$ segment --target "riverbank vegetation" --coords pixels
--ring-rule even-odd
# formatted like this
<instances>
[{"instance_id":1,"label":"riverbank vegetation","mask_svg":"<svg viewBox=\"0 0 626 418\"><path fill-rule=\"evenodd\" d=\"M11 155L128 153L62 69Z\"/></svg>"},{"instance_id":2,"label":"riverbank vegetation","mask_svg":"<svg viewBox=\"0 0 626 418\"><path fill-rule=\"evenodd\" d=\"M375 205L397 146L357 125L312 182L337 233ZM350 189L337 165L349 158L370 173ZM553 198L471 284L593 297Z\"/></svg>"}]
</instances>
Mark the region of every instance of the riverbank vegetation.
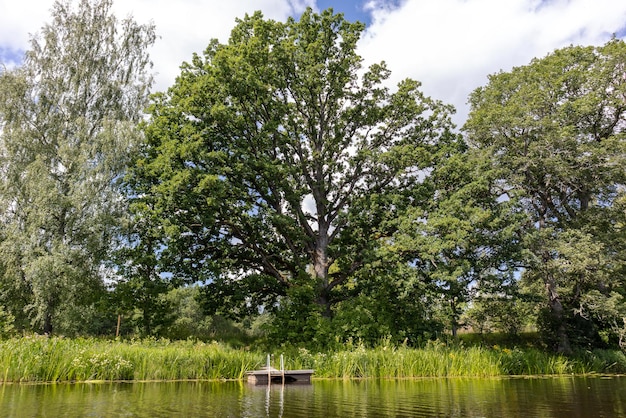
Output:
<instances>
[{"instance_id":1,"label":"riverbank vegetation","mask_svg":"<svg viewBox=\"0 0 626 418\"><path fill-rule=\"evenodd\" d=\"M218 342L211 343L149 339L124 341L114 340L31 336L0 341L0 382L65 382L99 380L202 380L243 379L246 371L255 370L266 364L266 355L262 352L231 348ZM619 350L598 350L577 353L569 358L534 348L469 346L432 341L420 348L390 345L386 340L378 345L369 349L362 345L349 343L339 350L322 352L316 352L301 348L284 349L285 366L290 369L315 369L315 378L336 378L341 379L366 378L474 377L492 377L512 375L554 375L626 373L626 356ZM278 366L278 356L272 358L273 366Z\"/></svg>"},{"instance_id":2,"label":"riverbank vegetation","mask_svg":"<svg viewBox=\"0 0 626 418\"><path fill-rule=\"evenodd\" d=\"M1 342L0 366L3 382L43 381L125 380L240 379L246 370L250 370L257 366L263 356L243 350L235 350L216 343L212 344L148 339L123 342L112 340L31 336L6 340Z\"/></svg>"},{"instance_id":3,"label":"riverbank vegetation","mask_svg":"<svg viewBox=\"0 0 626 418\"><path fill-rule=\"evenodd\" d=\"M508 71L494 74L469 96L470 112L461 130L452 124L453 107L423 93L420 81L407 79L390 88L391 72L383 61L367 67L356 49L365 27L329 10L317 13L309 9L298 18L279 23L256 13L237 20L227 43L211 40L203 53L192 55L169 90L152 94L148 49L156 42L155 27L113 17L111 0L55 1L52 19L33 40L21 66L0 68L0 338L4 338L0 371L6 380L237 378L261 356L242 349L252 343L273 352L291 347L294 366L312 367L323 377L472 375L623 372L622 354L626 347L626 42L615 38L600 46L569 46ZM539 343L530 345L473 344L461 332L477 333L484 339L499 331L514 341L525 331L538 332ZM51 338L20 337L44 333Z\"/></svg>"}]
</instances>

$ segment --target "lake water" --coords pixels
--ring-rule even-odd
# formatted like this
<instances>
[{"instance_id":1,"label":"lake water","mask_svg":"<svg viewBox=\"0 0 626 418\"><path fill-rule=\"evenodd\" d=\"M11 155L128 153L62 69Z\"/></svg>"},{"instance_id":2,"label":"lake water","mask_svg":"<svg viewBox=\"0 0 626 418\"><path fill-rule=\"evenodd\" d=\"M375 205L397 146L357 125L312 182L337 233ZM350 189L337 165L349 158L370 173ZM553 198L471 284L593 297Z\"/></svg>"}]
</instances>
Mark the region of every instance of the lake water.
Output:
<instances>
[{"instance_id":1,"label":"lake water","mask_svg":"<svg viewBox=\"0 0 626 418\"><path fill-rule=\"evenodd\" d=\"M0 385L0 417L253 417L283 417L287 418L308 417L558 417L626 417L626 377L549 377L543 378L455 379L332 381L315 381L310 385L288 385L256 386L243 382L176 382L142 383L20 384Z\"/></svg>"}]
</instances>

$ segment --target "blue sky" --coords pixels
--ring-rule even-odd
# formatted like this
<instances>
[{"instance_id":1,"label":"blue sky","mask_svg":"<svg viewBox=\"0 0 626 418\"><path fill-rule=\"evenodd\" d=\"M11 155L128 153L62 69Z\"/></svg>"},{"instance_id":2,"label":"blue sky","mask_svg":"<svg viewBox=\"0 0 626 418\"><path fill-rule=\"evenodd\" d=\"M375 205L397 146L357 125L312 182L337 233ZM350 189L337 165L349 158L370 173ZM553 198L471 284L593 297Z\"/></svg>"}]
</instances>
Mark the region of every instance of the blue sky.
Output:
<instances>
[{"instance_id":1,"label":"blue sky","mask_svg":"<svg viewBox=\"0 0 626 418\"><path fill-rule=\"evenodd\" d=\"M471 91L487 82L487 75L527 63L534 57L542 57L555 49L571 45L602 45L614 34L626 39L626 1L622 0L281 0L234 0L224 1L174 0L114 0L114 11L120 18L132 14L138 22L154 21L160 38L151 51L156 73L156 90L165 90L172 84L182 62L189 60L194 52L201 52L213 37L226 41L236 18L260 9L268 19L284 20L291 16L298 16L308 5L318 11L331 7L349 20L360 20L368 25L358 48L367 65L385 60L392 73L390 87L407 77L421 81L426 94L455 105L458 110L457 123L462 124L467 113L466 100ZM54 0L0 1L0 63L10 67L18 62L22 52L28 47L29 34L35 33L49 18L49 12Z\"/></svg>"},{"instance_id":2,"label":"blue sky","mask_svg":"<svg viewBox=\"0 0 626 418\"><path fill-rule=\"evenodd\" d=\"M366 7L367 1L343 1L321 0L316 2L319 10L324 10L330 7L332 7L335 13L343 13L346 19L352 21L360 21L364 23L369 24L371 20L370 17L370 13L367 12Z\"/></svg>"}]
</instances>

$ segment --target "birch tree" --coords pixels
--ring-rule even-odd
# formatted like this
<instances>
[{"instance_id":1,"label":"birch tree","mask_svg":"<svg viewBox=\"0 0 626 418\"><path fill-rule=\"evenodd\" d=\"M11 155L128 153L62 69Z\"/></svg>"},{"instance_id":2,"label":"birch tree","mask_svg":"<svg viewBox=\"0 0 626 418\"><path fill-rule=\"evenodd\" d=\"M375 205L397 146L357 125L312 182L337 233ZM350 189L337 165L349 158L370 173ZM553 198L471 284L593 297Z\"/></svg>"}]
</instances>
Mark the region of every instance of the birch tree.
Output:
<instances>
[{"instance_id":1,"label":"birch tree","mask_svg":"<svg viewBox=\"0 0 626 418\"><path fill-rule=\"evenodd\" d=\"M125 171L129 155L139 137L136 125L140 120L151 80L147 48L156 40L152 24L140 25L130 17L119 21L111 12L112 0L80 0L77 4L67 1L55 1L51 11L51 22L43 26L39 34L33 37L20 68L0 70L0 166L1 280L0 301L9 306L17 317L29 318L34 329L49 333L54 331L64 312L88 302L91 294L103 285L103 264L112 249L119 220L123 215L124 202L116 183Z\"/></svg>"}]
</instances>

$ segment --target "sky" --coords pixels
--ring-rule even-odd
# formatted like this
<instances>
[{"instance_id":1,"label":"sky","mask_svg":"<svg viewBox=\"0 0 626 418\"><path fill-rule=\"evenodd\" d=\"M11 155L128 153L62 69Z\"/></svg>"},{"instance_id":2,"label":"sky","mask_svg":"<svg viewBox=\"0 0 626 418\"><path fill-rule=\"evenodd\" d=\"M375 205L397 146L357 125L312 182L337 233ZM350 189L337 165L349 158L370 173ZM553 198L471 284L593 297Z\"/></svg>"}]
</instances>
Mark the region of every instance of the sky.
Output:
<instances>
[{"instance_id":1,"label":"sky","mask_svg":"<svg viewBox=\"0 0 626 418\"><path fill-rule=\"evenodd\" d=\"M359 20L367 25L358 47L358 52L364 59L365 65L385 61L393 74L389 82L392 89L401 79L412 78L420 81L425 94L456 106L455 123L462 125L468 113L467 98L474 89L487 83L487 75L529 63L532 58L544 56L558 48L574 45L603 45L613 36L626 40L626 0L274 0L114 0L114 13L121 18L131 15L140 23L154 22L159 38L150 51L156 75L154 91L163 91L173 84L183 62L190 60L194 52L201 53L213 37L225 43L237 19L260 9L266 18L284 21L290 16L297 18L307 6L319 11L331 7L351 21ZM50 10L54 0L22 0L0 2L0 64L9 67L19 64L22 54L29 46L29 40L50 18Z\"/></svg>"}]
</instances>

